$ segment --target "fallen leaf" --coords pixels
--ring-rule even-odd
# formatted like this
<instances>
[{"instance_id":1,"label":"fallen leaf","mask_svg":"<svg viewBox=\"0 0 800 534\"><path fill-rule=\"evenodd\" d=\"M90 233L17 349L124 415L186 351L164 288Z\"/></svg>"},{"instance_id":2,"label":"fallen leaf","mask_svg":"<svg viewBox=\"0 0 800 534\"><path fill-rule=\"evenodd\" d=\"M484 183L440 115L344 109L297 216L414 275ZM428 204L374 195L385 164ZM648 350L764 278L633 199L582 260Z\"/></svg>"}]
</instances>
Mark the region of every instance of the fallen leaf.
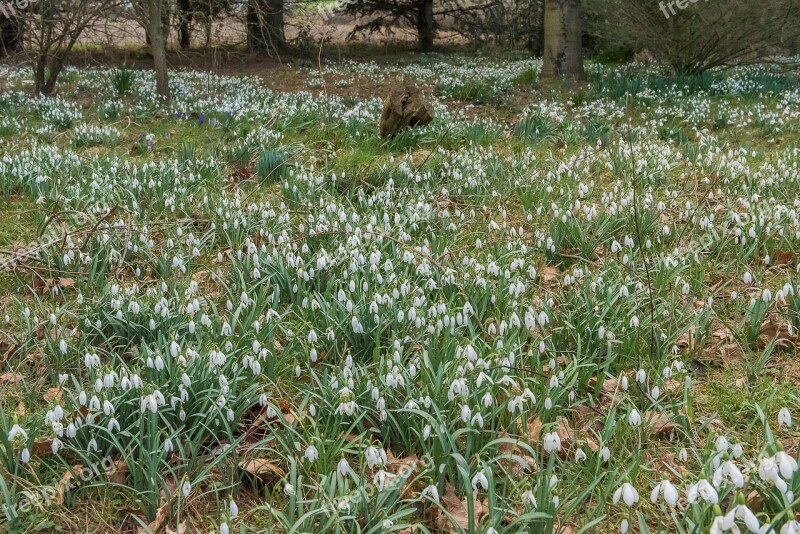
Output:
<instances>
[{"instance_id":1,"label":"fallen leaf","mask_svg":"<svg viewBox=\"0 0 800 534\"><path fill-rule=\"evenodd\" d=\"M239 467L245 471L255 476L270 476L278 478L281 478L285 476L285 471L281 468L273 463L269 460L264 458L255 458L250 460L243 460L239 463Z\"/></svg>"},{"instance_id":2,"label":"fallen leaf","mask_svg":"<svg viewBox=\"0 0 800 534\"><path fill-rule=\"evenodd\" d=\"M22 374L10 372L0 375L0 383L16 383L21 381L25 378Z\"/></svg>"},{"instance_id":3,"label":"fallen leaf","mask_svg":"<svg viewBox=\"0 0 800 534\"><path fill-rule=\"evenodd\" d=\"M552 266L545 266L542 270L542 277L544 282L549 282L558 278L558 272L556 268Z\"/></svg>"},{"instance_id":4,"label":"fallen leaf","mask_svg":"<svg viewBox=\"0 0 800 534\"><path fill-rule=\"evenodd\" d=\"M63 474L56 487L55 500L56 504L60 505L64 505L64 497L67 492L75 486L74 477L73 473L80 473L83 468L83 465L74 465L72 470L68 470Z\"/></svg>"},{"instance_id":5,"label":"fallen leaf","mask_svg":"<svg viewBox=\"0 0 800 534\"><path fill-rule=\"evenodd\" d=\"M776 345L786 348L794 348L800 343L800 339L795 328L792 325L775 323L771 318L761 324L758 340L761 347L765 347L775 340Z\"/></svg>"},{"instance_id":6,"label":"fallen leaf","mask_svg":"<svg viewBox=\"0 0 800 534\"><path fill-rule=\"evenodd\" d=\"M170 502L164 502L158 509L154 519L148 525L147 529L138 526L137 533L138 534L158 533L168 518Z\"/></svg>"},{"instance_id":7,"label":"fallen leaf","mask_svg":"<svg viewBox=\"0 0 800 534\"><path fill-rule=\"evenodd\" d=\"M652 435L668 434L675 430L676 426L674 422L668 418L666 414L660 412L646 411L643 416L643 420Z\"/></svg>"},{"instance_id":8,"label":"fallen leaf","mask_svg":"<svg viewBox=\"0 0 800 534\"><path fill-rule=\"evenodd\" d=\"M20 401L17 405L16 412L19 415L25 415L26 411L24 404Z\"/></svg>"},{"instance_id":9,"label":"fallen leaf","mask_svg":"<svg viewBox=\"0 0 800 534\"><path fill-rule=\"evenodd\" d=\"M110 482L117 484L125 484L127 479L128 467L124 460L120 459L115 462L112 468L107 471L106 472L107 477Z\"/></svg>"},{"instance_id":10,"label":"fallen leaf","mask_svg":"<svg viewBox=\"0 0 800 534\"><path fill-rule=\"evenodd\" d=\"M444 494L440 497L440 505L449 515L445 514L438 508L434 508L434 523L439 530L450 532L460 532L459 528L465 530L469 529L469 509L467 501L458 497L452 485L446 482ZM471 497L473 504L473 525L476 525L482 517L488 513L488 509L484 503L477 499L477 492L474 492Z\"/></svg>"},{"instance_id":11,"label":"fallen leaf","mask_svg":"<svg viewBox=\"0 0 800 534\"><path fill-rule=\"evenodd\" d=\"M63 393L59 385L55 387L50 387L47 391L43 396L43 398L46 402L50 402L54 400L58 401L60 403L63 397Z\"/></svg>"},{"instance_id":12,"label":"fallen leaf","mask_svg":"<svg viewBox=\"0 0 800 534\"><path fill-rule=\"evenodd\" d=\"M185 520L183 521L177 525L177 530L172 530L171 528L167 527L166 528L166 534L185 534L186 532L186 522Z\"/></svg>"}]
</instances>

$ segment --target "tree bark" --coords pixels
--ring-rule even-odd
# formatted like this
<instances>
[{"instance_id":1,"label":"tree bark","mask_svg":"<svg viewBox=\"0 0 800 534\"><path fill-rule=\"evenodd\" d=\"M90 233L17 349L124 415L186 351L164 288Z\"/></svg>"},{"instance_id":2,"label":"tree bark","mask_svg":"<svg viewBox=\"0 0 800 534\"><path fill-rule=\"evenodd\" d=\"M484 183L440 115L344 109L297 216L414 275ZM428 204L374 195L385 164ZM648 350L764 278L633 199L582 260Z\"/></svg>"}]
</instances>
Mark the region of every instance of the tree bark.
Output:
<instances>
[{"instance_id":1,"label":"tree bark","mask_svg":"<svg viewBox=\"0 0 800 534\"><path fill-rule=\"evenodd\" d=\"M433 15L433 0L419 0L417 18L417 24L419 48L423 52L428 52L432 51L435 34L435 23Z\"/></svg>"},{"instance_id":2,"label":"tree bark","mask_svg":"<svg viewBox=\"0 0 800 534\"><path fill-rule=\"evenodd\" d=\"M13 15L8 18L0 16L0 57L8 56L21 50L23 43L23 25L20 19ZM3 15L1 11L0 15Z\"/></svg>"},{"instance_id":3,"label":"tree bark","mask_svg":"<svg viewBox=\"0 0 800 534\"><path fill-rule=\"evenodd\" d=\"M581 32L581 7L580 0L545 0L544 11L544 46L542 74L542 79L551 79L558 78L576 81L585 79L582 55Z\"/></svg>"},{"instance_id":4,"label":"tree bark","mask_svg":"<svg viewBox=\"0 0 800 534\"><path fill-rule=\"evenodd\" d=\"M179 46L183 49L187 49L190 47L191 35L191 27L194 11L194 7L191 2L191 0L178 0L179 22L178 34L179 42Z\"/></svg>"},{"instance_id":5,"label":"tree bark","mask_svg":"<svg viewBox=\"0 0 800 534\"><path fill-rule=\"evenodd\" d=\"M269 52L282 50L286 43L284 29L284 0L250 0L248 4L247 23L248 45L251 50Z\"/></svg>"},{"instance_id":6,"label":"tree bark","mask_svg":"<svg viewBox=\"0 0 800 534\"><path fill-rule=\"evenodd\" d=\"M166 38L162 18L164 11L164 7L163 0L147 0L148 14L148 25L150 40L151 53L153 57L156 82L156 94L161 97L167 100L170 98L166 57Z\"/></svg>"}]
</instances>

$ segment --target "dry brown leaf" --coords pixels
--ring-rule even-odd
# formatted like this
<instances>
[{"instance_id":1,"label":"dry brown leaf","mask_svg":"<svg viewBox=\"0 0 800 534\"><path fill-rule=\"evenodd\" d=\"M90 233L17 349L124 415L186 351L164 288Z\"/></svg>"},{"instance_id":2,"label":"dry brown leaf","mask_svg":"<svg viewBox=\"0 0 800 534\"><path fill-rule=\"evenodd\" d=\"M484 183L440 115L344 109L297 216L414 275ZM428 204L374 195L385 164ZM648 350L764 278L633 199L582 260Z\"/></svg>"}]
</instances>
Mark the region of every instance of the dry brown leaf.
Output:
<instances>
[{"instance_id":1,"label":"dry brown leaf","mask_svg":"<svg viewBox=\"0 0 800 534\"><path fill-rule=\"evenodd\" d=\"M47 402L55 400L60 403L63 397L63 393L59 385L55 387L52 387L48 389L46 393L43 395L43 399Z\"/></svg>"},{"instance_id":2,"label":"dry brown leaf","mask_svg":"<svg viewBox=\"0 0 800 534\"><path fill-rule=\"evenodd\" d=\"M281 478L285 476L285 471L280 467L269 460L264 458L255 458L250 460L243 460L239 463L239 467L245 471L253 475L258 476Z\"/></svg>"},{"instance_id":3,"label":"dry brown leaf","mask_svg":"<svg viewBox=\"0 0 800 534\"><path fill-rule=\"evenodd\" d=\"M652 435L667 434L675 430L676 426L674 422L665 414L661 412L646 411L643 416L643 420Z\"/></svg>"},{"instance_id":4,"label":"dry brown leaf","mask_svg":"<svg viewBox=\"0 0 800 534\"><path fill-rule=\"evenodd\" d=\"M26 410L24 404L20 400L17 405L16 412L18 415L22 416L26 414Z\"/></svg>"},{"instance_id":5,"label":"dry brown leaf","mask_svg":"<svg viewBox=\"0 0 800 534\"><path fill-rule=\"evenodd\" d=\"M526 427L530 444L535 444L539 442L542 426L543 426L540 418L536 417L527 421Z\"/></svg>"},{"instance_id":6,"label":"dry brown leaf","mask_svg":"<svg viewBox=\"0 0 800 534\"><path fill-rule=\"evenodd\" d=\"M542 277L544 282L549 282L557 279L559 276L558 272L556 268L552 266L545 266L542 270Z\"/></svg>"},{"instance_id":7,"label":"dry brown leaf","mask_svg":"<svg viewBox=\"0 0 800 534\"><path fill-rule=\"evenodd\" d=\"M57 485L55 499L56 504L60 505L64 505L64 496L74 485L73 479L74 481L73 471L67 470L62 476ZM83 465L77 465L73 467L74 472L79 473L83 469Z\"/></svg>"},{"instance_id":8,"label":"dry brown leaf","mask_svg":"<svg viewBox=\"0 0 800 534\"><path fill-rule=\"evenodd\" d=\"M143 527L138 527L137 534L147 534L150 532L157 534L167 521L169 513L169 502L164 502L158 509L155 518L148 525L148 529L144 529Z\"/></svg>"},{"instance_id":9,"label":"dry brown leaf","mask_svg":"<svg viewBox=\"0 0 800 534\"><path fill-rule=\"evenodd\" d=\"M466 531L469 527L469 510L467 501L458 497L452 485L446 482L444 494L440 498L440 505L449 513L452 518L442 512L436 507L433 512L435 525L440 530L448 532L458 532L457 526ZM473 524L476 525L482 517L488 513L488 509L484 503L477 499L477 492L473 492L472 497L474 516ZM456 525L452 524L454 520Z\"/></svg>"},{"instance_id":10,"label":"dry brown leaf","mask_svg":"<svg viewBox=\"0 0 800 534\"><path fill-rule=\"evenodd\" d=\"M186 522L185 520L183 521L177 525L177 530L173 530L169 527L166 527L166 534L185 534L186 532Z\"/></svg>"},{"instance_id":11,"label":"dry brown leaf","mask_svg":"<svg viewBox=\"0 0 800 534\"><path fill-rule=\"evenodd\" d=\"M19 373L8 372L0 375L0 383L17 383L23 380L24 376Z\"/></svg>"},{"instance_id":12,"label":"dry brown leaf","mask_svg":"<svg viewBox=\"0 0 800 534\"><path fill-rule=\"evenodd\" d=\"M777 346L788 348L795 348L800 342L797 333L793 326L786 324L777 324L772 319L768 319L761 325L758 340L761 347L765 347L775 339Z\"/></svg>"},{"instance_id":13,"label":"dry brown leaf","mask_svg":"<svg viewBox=\"0 0 800 534\"><path fill-rule=\"evenodd\" d=\"M31 454L35 455L39 455L52 454L52 449L53 439L47 439L49 440L37 441L33 443L30 450Z\"/></svg>"},{"instance_id":14,"label":"dry brown leaf","mask_svg":"<svg viewBox=\"0 0 800 534\"><path fill-rule=\"evenodd\" d=\"M125 484L127 479L128 467L124 460L119 460L115 461L113 468L108 470L107 473L108 480L113 483L120 484Z\"/></svg>"},{"instance_id":15,"label":"dry brown leaf","mask_svg":"<svg viewBox=\"0 0 800 534\"><path fill-rule=\"evenodd\" d=\"M792 263L794 256L794 252L791 250L777 250L772 258L775 266L788 265Z\"/></svg>"}]
</instances>

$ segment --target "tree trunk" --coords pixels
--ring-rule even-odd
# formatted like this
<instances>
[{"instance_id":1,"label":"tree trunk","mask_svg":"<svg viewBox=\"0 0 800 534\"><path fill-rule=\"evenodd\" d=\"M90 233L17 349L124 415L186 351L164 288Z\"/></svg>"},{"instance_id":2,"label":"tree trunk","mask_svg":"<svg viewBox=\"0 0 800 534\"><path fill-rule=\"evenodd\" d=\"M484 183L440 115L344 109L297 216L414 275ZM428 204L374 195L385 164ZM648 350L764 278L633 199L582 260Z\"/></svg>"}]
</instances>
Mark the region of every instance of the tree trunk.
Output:
<instances>
[{"instance_id":1,"label":"tree trunk","mask_svg":"<svg viewBox=\"0 0 800 534\"><path fill-rule=\"evenodd\" d=\"M161 97L167 100L170 98L166 57L166 39L162 17L164 10L163 0L147 0L148 14L148 21L151 53L153 57L156 82L156 94Z\"/></svg>"},{"instance_id":2,"label":"tree trunk","mask_svg":"<svg viewBox=\"0 0 800 534\"><path fill-rule=\"evenodd\" d=\"M544 50L543 57L542 78L546 79L561 78L575 81L585 79L582 57L581 30L581 7L580 0L545 0L544 11Z\"/></svg>"},{"instance_id":3,"label":"tree trunk","mask_svg":"<svg viewBox=\"0 0 800 534\"><path fill-rule=\"evenodd\" d=\"M250 0L248 4L247 21L248 47L254 51L279 51L283 49L286 43L284 29L284 0Z\"/></svg>"},{"instance_id":4,"label":"tree trunk","mask_svg":"<svg viewBox=\"0 0 800 534\"><path fill-rule=\"evenodd\" d=\"M433 0L419 0L417 18L417 24L419 47L422 52L428 52L432 51L435 32L435 24L433 14Z\"/></svg>"},{"instance_id":5,"label":"tree trunk","mask_svg":"<svg viewBox=\"0 0 800 534\"><path fill-rule=\"evenodd\" d=\"M8 56L22 50L23 40L23 25L20 19L16 16L9 13L10 16L7 18L0 16L0 57ZM1 10L0 15L4 15Z\"/></svg>"},{"instance_id":6,"label":"tree trunk","mask_svg":"<svg viewBox=\"0 0 800 534\"><path fill-rule=\"evenodd\" d=\"M187 49L190 47L191 33L191 25L194 12L194 8L191 3L191 0L178 0L179 22L178 34L179 42L179 46L183 49Z\"/></svg>"}]
</instances>

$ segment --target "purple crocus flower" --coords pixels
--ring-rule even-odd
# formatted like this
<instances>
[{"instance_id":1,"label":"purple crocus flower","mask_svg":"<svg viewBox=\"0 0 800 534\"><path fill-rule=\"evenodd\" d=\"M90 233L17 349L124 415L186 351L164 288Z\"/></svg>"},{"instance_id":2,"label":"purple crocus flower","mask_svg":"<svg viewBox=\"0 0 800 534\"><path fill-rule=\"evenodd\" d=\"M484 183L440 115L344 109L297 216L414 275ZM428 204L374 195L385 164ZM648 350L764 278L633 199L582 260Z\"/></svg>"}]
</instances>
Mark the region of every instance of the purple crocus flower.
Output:
<instances>
[{"instance_id":1,"label":"purple crocus flower","mask_svg":"<svg viewBox=\"0 0 800 534\"><path fill-rule=\"evenodd\" d=\"M199 124L201 125L204 123L205 119L205 114L203 113L202 112L199 116Z\"/></svg>"},{"instance_id":2,"label":"purple crocus flower","mask_svg":"<svg viewBox=\"0 0 800 534\"><path fill-rule=\"evenodd\" d=\"M152 152L154 149L155 142L153 138L152 137L149 141L149 150Z\"/></svg>"}]
</instances>

